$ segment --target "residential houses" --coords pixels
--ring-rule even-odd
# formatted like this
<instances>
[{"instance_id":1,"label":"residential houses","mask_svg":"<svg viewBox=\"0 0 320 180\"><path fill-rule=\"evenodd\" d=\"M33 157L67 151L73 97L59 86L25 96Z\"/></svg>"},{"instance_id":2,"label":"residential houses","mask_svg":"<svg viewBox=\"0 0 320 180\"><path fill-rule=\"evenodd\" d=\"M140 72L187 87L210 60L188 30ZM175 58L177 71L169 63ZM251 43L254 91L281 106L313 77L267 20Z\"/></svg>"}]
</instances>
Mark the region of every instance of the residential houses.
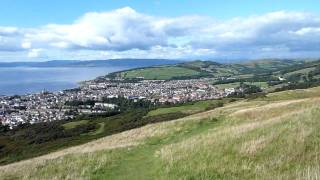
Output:
<instances>
[{"instance_id":1,"label":"residential houses","mask_svg":"<svg viewBox=\"0 0 320 180\"><path fill-rule=\"evenodd\" d=\"M124 97L130 99L144 99L156 103L176 103L201 100L216 99L224 97L232 93L232 89L221 90L210 84L212 79L207 78L201 79L177 80L163 81L165 80L143 80L141 77L141 80L136 82L128 82L121 79L113 80L108 79L96 81L95 80L82 82L79 88L57 92L43 92L35 94L30 94L18 96L0 96L0 121L4 124L10 125L12 127L22 123L33 123L54 121L58 120L71 119L75 117L75 115L70 115L69 111L73 111L76 108L76 112L80 114L101 113L105 112L104 110L116 108L118 105L103 103L103 98L113 98ZM75 101L88 101L88 100L96 102L93 106L83 105L77 107L71 107L66 105L66 102Z\"/></svg>"}]
</instances>

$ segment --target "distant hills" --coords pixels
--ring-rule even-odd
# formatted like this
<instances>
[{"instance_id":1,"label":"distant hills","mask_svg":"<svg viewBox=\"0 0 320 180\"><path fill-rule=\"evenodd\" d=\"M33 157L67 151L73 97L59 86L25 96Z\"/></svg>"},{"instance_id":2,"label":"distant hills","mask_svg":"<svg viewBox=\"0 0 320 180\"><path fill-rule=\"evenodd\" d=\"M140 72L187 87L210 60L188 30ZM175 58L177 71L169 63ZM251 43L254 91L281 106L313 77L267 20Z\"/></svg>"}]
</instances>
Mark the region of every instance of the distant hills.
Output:
<instances>
[{"instance_id":1,"label":"distant hills","mask_svg":"<svg viewBox=\"0 0 320 180\"><path fill-rule=\"evenodd\" d=\"M307 68L314 67L320 64L320 61L295 60L279 59L265 59L263 60L259 60L247 61L235 63L219 63L212 61L199 61L201 60L183 62L176 64L170 64L155 66L132 69L127 70L119 72L115 72L108 75L110 77L118 77L127 79L131 79L137 77L143 77L146 79L156 79L160 80L179 79L186 79L208 77L212 77L216 78L223 77L235 78L252 77L259 75L264 75L268 74L269 77L272 73L276 77L283 75L279 71L289 70L289 72L292 68L293 71L300 70Z\"/></svg>"},{"instance_id":2,"label":"distant hills","mask_svg":"<svg viewBox=\"0 0 320 180\"><path fill-rule=\"evenodd\" d=\"M262 59L264 60L259 60L236 63L223 64L211 61L190 61L177 64L163 65L148 67L137 68L111 73L105 76L107 78L118 78L125 79L130 81L134 80L138 80L142 78L146 80L177 80L207 78L212 78L212 84L222 89L227 88L237 87L242 83L248 83L263 88L266 92L281 91L291 89L300 89L318 86L320 85L320 60L308 60L310 59L300 60L274 59ZM95 79L103 81L104 77L103 77Z\"/></svg>"},{"instance_id":3,"label":"distant hills","mask_svg":"<svg viewBox=\"0 0 320 180\"><path fill-rule=\"evenodd\" d=\"M145 67L158 65L171 64L175 64L183 62L183 61L176 60L162 59L111 59L107 60L89 60L85 61L75 60L55 60L43 62L4 62L0 63L0 67L130 67L134 68L141 67Z\"/></svg>"}]
</instances>

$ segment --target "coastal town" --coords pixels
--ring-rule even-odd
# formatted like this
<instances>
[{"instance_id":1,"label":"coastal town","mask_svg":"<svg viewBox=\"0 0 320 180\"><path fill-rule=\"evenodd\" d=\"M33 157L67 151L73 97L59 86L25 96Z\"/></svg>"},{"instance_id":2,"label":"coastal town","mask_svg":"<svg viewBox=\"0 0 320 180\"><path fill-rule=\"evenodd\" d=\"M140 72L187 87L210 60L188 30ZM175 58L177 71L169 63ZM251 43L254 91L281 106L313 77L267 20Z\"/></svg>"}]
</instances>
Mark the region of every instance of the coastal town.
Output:
<instances>
[{"instance_id":1,"label":"coastal town","mask_svg":"<svg viewBox=\"0 0 320 180\"><path fill-rule=\"evenodd\" d=\"M8 125L12 128L20 124L28 123L32 124L42 122L48 122L52 121L73 119L78 115L85 114L102 113L117 109L117 105L103 102L104 98L114 98L123 97L132 100L145 100L154 103L178 103L202 100L217 99L228 96L237 90L233 88L219 89L210 83L213 80L209 78L184 80L141 80L133 82L128 82L123 79L110 79L103 79L81 82L79 88L55 92L48 92L44 91L40 93L15 96L0 96L0 122L5 125ZM82 102L89 101L95 102L91 105L81 105L75 106L68 103L74 101Z\"/></svg>"}]
</instances>

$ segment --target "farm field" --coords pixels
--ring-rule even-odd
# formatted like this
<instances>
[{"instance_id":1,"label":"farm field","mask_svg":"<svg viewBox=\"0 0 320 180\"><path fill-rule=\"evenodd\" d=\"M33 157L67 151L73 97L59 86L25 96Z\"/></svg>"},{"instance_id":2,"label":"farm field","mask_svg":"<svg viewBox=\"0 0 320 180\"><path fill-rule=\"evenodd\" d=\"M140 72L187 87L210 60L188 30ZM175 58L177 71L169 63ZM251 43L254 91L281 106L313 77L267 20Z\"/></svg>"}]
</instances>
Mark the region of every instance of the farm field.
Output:
<instances>
[{"instance_id":1,"label":"farm field","mask_svg":"<svg viewBox=\"0 0 320 180\"><path fill-rule=\"evenodd\" d=\"M311 68L307 68L295 71L290 72L285 74L284 77L288 77L292 75L299 74L307 74L311 71L315 70L317 68L313 67L309 67Z\"/></svg>"},{"instance_id":2,"label":"farm field","mask_svg":"<svg viewBox=\"0 0 320 180\"><path fill-rule=\"evenodd\" d=\"M144 77L144 79L164 80L172 79L172 78L176 77L195 76L199 75L201 73L200 72L190 69L182 67L170 66L165 66L161 67L143 68L141 69L131 70L123 72L122 72L120 76L124 78L129 78Z\"/></svg>"}]
</instances>

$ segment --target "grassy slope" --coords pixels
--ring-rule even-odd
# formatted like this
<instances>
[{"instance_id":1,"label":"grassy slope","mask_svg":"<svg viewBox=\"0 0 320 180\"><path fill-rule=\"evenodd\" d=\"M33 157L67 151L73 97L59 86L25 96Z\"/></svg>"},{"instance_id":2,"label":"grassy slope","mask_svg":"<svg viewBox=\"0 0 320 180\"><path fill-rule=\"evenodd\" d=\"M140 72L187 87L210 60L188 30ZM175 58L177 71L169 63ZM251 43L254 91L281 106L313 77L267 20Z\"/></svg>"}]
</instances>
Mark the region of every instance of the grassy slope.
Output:
<instances>
[{"instance_id":1,"label":"grassy slope","mask_svg":"<svg viewBox=\"0 0 320 180\"><path fill-rule=\"evenodd\" d=\"M89 121L87 120L80 120L82 121L78 121L66 123L62 125L65 129L72 129L79 125L87 124Z\"/></svg>"},{"instance_id":2,"label":"grassy slope","mask_svg":"<svg viewBox=\"0 0 320 180\"><path fill-rule=\"evenodd\" d=\"M210 61L195 61L172 65L167 65L144 68L139 68L132 70L123 71L114 73L112 73L112 76L120 77L129 79L139 77L143 77L146 79L151 79L164 80L181 78L182 79L189 77L197 78L204 77L231 77L243 79L252 77L260 74L273 72L275 77L280 76L279 71L286 69L290 67L296 67L291 71L303 72L307 72L313 69L309 67L313 67L320 63L319 61L309 62L301 60L301 61L286 60L268 59L263 60L258 60L245 62L241 63L227 64L221 64Z\"/></svg>"},{"instance_id":3,"label":"grassy slope","mask_svg":"<svg viewBox=\"0 0 320 180\"><path fill-rule=\"evenodd\" d=\"M100 139L84 145L74 147L36 158L0 167L0 177L7 179L23 178L28 179L32 178L39 179L60 179L64 178L79 179L96 179L100 178L111 179L233 179L315 179L320 177L320 165L319 161L320 151L320 120L320 87L311 89L290 91L271 94L264 98L247 101L247 100L235 102L214 110L201 113L177 120L149 125Z\"/></svg>"},{"instance_id":4,"label":"grassy slope","mask_svg":"<svg viewBox=\"0 0 320 180\"><path fill-rule=\"evenodd\" d=\"M200 72L190 69L181 67L177 67L173 65L171 66L153 67L149 68L145 68L132 70L126 71L121 73L121 77L125 78L129 78L143 77L146 79L166 80L175 77L193 76L201 74L200 73Z\"/></svg>"},{"instance_id":5,"label":"grassy slope","mask_svg":"<svg viewBox=\"0 0 320 180\"><path fill-rule=\"evenodd\" d=\"M309 67L311 68L306 68L295 71L294 71L284 74L284 77L288 77L295 74L306 74L311 71L317 69L314 67Z\"/></svg>"},{"instance_id":6,"label":"grassy slope","mask_svg":"<svg viewBox=\"0 0 320 180\"><path fill-rule=\"evenodd\" d=\"M212 100L200 101L187 104L180 106L173 107L169 107L159 108L148 112L147 116L154 116L167 114L174 113L180 113L188 115L198 113L204 111L213 107L218 107L216 106L220 103L226 103L230 101L230 99L225 99L221 100Z\"/></svg>"},{"instance_id":7,"label":"grassy slope","mask_svg":"<svg viewBox=\"0 0 320 180\"><path fill-rule=\"evenodd\" d=\"M240 86L240 82L234 82L232 83L221 84L215 85L215 86L221 89L230 88L235 88ZM269 85L265 82L245 82L245 84L253 85L257 86L261 88L267 88L268 86Z\"/></svg>"}]
</instances>

